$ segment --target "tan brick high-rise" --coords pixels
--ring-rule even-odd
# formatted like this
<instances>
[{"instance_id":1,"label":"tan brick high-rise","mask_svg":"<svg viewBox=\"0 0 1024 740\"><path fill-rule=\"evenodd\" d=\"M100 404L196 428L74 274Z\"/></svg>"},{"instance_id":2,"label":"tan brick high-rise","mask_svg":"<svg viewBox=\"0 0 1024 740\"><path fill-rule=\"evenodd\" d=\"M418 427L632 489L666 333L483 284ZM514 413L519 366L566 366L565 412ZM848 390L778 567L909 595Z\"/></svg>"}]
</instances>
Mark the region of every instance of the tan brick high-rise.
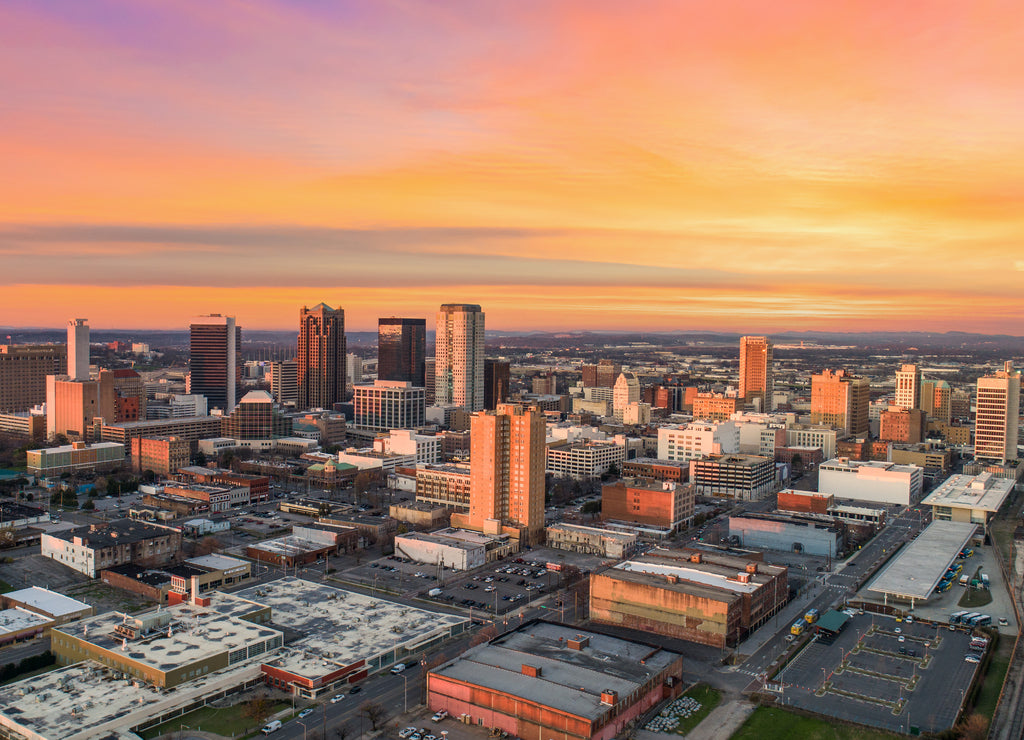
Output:
<instances>
[{"instance_id":1,"label":"tan brick high-rise","mask_svg":"<svg viewBox=\"0 0 1024 740\"><path fill-rule=\"evenodd\" d=\"M752 403L761 398L761 410L769 412L772 408L772 397L774 389L773 362L773 343L765 336L745 336L740 338L739 396L747 403Z\"/></svg>"},{"instance_id":2,"label":"tan brick high-rise","mask_svg":"<svg viewBox=\"0 0 1024 740\"><path fill-rule=\"evenodd\" d=\"M811 415L811 423L817 425L827 425L843 431L850 436L866 436L869 432L869 416L870 386L867 379L851 375L844 370L824 370L821 374L812 376Z\"/></svg>"}]
</instances>

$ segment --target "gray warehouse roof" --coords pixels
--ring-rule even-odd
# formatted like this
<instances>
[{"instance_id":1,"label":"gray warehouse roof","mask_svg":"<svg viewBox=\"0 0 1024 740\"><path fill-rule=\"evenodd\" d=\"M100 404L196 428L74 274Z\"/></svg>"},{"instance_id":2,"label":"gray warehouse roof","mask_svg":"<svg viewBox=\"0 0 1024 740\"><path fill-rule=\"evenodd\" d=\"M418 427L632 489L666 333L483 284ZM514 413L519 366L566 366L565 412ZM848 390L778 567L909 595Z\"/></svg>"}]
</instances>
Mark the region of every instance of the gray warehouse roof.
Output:
<instances>
[{"instance_id":1,"label":"gray warehouse roof","mask_svg":"<svg viewBox=\"0 0 1024 740\"><path fill-rule=\"evenodd\" d=\"M925 600L930 596L946 570L977 530L977 525L964 522L934 521L896 557L892 560L870 586L870 591L897 597L920 600Z\"/></svg>"}]
</instances>

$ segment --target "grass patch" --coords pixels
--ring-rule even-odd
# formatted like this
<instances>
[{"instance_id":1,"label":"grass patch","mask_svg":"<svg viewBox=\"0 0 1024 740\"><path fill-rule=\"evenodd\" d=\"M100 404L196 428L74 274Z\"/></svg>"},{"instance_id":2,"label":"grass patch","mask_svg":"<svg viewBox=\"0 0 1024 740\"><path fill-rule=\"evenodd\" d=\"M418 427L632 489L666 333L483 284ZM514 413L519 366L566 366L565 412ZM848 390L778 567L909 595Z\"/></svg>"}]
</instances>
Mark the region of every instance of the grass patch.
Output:
<instances>
[{"instance_id":1,"label":"grass patch","mask_svg":"<svg viewBox=\"0 0 1024 740\"><path fill-rule=\"evenodd\" d=\"M999 696L1010 662L1009 656L1002 654L993 655L975 703L974 712L982 715L991 720L993 716Z\"/></svg>"},{"instance_id":2,"label":"grass patch","mask_svg":"<svg viewBox=\"0 0 1024 740\"><path fill-rule=\"evenodd\" d=\"M12 586L4 581L0 580L0 593L7 593L15 589Z\"/></svg>"},{"instance_id":3,"label":"grass patch","mask_svg":"<svg viewBox=\"0 0 1024 740\"><path fill-rule=\"evenodd\" d=\"M958 605L965 608L972 608L984 606L992 602L992 596L989 588L971 588L969 585L965 590L965 592L958 602ZM981 569L980 566L972 577L972 580L976 580L980 582L980 575Z\"/></svg>"},{"instance_id":4,"label":"grass patch","mask_svg":"<svg viewBox=\"0 0 1024 740\"><path fill-rule=\"evenodd\" d=\"M230 737L240 733L255 733L266 721L258 723L251 717L246 715L246 704L242 703L227 707L203 707L180 717L149 729L141 733L142 740L151 740L161 735L180 731L182 724L193 730L200 730ZM287 702L279 702L271 707L270 714L275 713L289 707Z\"/></svg>"},{"instance_id":5,"label":"grass patch","mask_svg":"<svg viewBox=\"0 0 1024 740\"><path fill-rule=\"evenodd\" d=\"M687 691L682 695L693 699L701 703L701 708L688 718L681 717L675 733L679 735L686 735L702 722L713 709L718 706L721 701L721 692L705 684L698 684Z\"/></svg>"},{"instance_id":6,"label":"grass patch","mask_svg":"<svg viewBox=\"0 0 1024 740\"><path fill-rule=\"evenodd\" d=\"M738 731L732 735L731 740L764 740L768 738L798 738L802 740L890 740L901 736L880 730L865 727L836 724L827 720L808 717L771 707L758 707L751 715Z\"/></svg>"}]
</instances>

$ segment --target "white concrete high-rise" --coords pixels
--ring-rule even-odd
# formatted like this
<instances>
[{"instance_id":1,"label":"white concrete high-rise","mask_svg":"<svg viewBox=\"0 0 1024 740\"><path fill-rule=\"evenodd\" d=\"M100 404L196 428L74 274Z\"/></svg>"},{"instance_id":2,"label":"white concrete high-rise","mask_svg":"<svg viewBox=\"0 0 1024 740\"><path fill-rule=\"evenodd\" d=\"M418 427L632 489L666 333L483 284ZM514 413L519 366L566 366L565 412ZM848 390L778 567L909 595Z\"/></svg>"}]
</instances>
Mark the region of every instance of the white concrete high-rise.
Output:
<instances>
[{"instance_id":1,"label":"white concrete high-rise","mask_svg":"<svg viewBox=\"0 0 1024 740\"><path fill-rule=\"evenodd\" d=\"M640 401L641 391L639 382L635 373L631 372L621 372L615 382L613 389L613 411L615 420L622 423L624 413L627 407Z\"/></svg>"},{"instance_id":2,"label":"white concrete high-rise","mask_svg":"<svg viewBox=\"0 0 1024 740\"><path fill-rule=\"evenodd\" d=\"M434 404L439 405L454 405L473 412L484 409L484 333L485 315L478 304L443 304L437 314L436 331Z\"/></svg>"},{"instance_id":3,"label":"white concrete high-rise","mask_svg":"<svg viewBox=\"0 0 1024 740\"><path fill-rule=\"evenodd\" d=\"M89 368L90 364L90 329L86 319L74 319L68 322L67 333L67 346L68 356L67 363L68 377L72 380L89 380L90 376Z\"/></svg>"},{"instance_id":4,"label":"white concrete high-rise","mask_svg":"<svg viewBox=\"0 0 1024 740\"><path fill-rule=\"evenodd\" d=\"M977 382L975 433L975 459L995 460L1004 463L1018 458L1017 446L1020 409L1020 393L1021 379L1020 372L1013 370L1011 363L1007 360L1003 370L988 376L980 377Z\"/></svg>"},{"instance_id":5,"label":"white concrete high-rise","mask_svg":"<svg viewBox=\"0 0 1024 740\"><path fill-rule=\"evenodd\" d=\"M917 365L911 364L904 364L896 374L895 397L895 406L904 409L921 409L921 374Z\"/></svg>"}]
</instances>

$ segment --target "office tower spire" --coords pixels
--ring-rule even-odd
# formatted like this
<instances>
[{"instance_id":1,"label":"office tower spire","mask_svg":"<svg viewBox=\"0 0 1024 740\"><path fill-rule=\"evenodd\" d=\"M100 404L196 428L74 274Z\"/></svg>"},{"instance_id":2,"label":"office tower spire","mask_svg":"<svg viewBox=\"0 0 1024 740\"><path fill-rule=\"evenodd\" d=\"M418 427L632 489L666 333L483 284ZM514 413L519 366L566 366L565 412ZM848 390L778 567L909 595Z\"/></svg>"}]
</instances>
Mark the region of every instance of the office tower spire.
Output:
<instances>
[{"instance_id":1,"label":"office tower spire","mask_svg":"<svg viewBox=\"0 0 1024 740\"><path fill-rule=\"evenodd\" d=\"M484 408L484 325L485 315L478 304L443 304L437 314L435 360L435 381L434 396L436 404L461 406L468 411L478 411Z\"/></svg>"},{"instance_id":2,"label":"office tower spire","mask_svg":"<svg viewBox=\"0 0 1024 740\"><path fill-rule=\"evenodd\" d=\"M344 309L333 309L323 302L310 309L304 306L300 311L300 323L297 350L297 361L298 405L300 409L318 408L332 409L334 404L345 401L346 385L346 340L344 330Z\"/></svg>"}]
</instances>

